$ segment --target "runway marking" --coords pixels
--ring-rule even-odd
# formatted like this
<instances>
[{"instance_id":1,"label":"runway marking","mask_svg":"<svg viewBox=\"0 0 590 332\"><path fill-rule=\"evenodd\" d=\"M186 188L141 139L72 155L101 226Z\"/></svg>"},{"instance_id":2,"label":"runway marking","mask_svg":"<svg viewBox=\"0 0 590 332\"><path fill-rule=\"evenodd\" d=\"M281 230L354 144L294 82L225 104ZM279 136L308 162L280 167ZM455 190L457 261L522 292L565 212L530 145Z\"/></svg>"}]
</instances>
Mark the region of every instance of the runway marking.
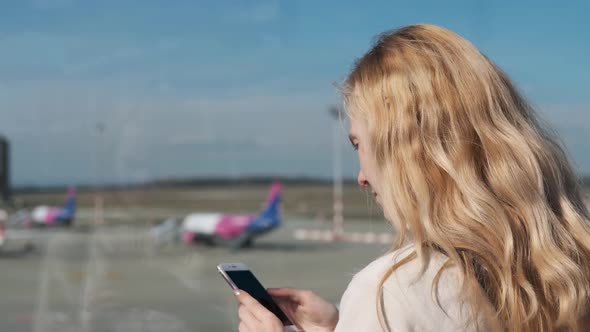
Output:
<instances>
[{"instance_id":1,"label":"runway marking","mask_svg":"<svg viewBox=\"0 0 590 332\"><path fill-rule=\"evenodd\" d=\"M300 229L296 229L293 234L295 239L300 240L306 240L330 242L336 242L341 241L357 243L369 243L390 244L393 240L393 236L388 233L362 232L345 232L338 234L330 230L320 230Z\"/></svg>"}]
</instances>

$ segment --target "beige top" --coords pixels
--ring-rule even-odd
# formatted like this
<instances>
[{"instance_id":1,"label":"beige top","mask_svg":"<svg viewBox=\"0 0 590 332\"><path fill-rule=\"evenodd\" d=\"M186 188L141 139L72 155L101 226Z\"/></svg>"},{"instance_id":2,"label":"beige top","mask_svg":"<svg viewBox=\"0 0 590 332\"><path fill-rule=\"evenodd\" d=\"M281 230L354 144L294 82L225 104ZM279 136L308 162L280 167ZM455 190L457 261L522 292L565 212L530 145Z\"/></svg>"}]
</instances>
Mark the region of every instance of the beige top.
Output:
<instances>
[{"instance_id":1,"label":"beige top","mask_svg":"<svg viewBox=\"0 0 590 332\"><path fill-rule=\"evenodd\" d=\"M384 284L383 301L385 314L392 332L403 332L434 331L439 332L454 331L475 331L473 327L466 327L467 310L461 305L458 297L460 285L459 278L455 270L448 269L442 274L438 288L438 296L440 307L432 291L432 282L436 274L446 259L443 254L433 254L423 276L419 278L421 265L418 260L414 260L401 266L388 279ZM383 256L374 261L355 275L349 284L340 302L340 317L335 332L347 332L382 331L376 310L377 288L382 276L389 267L412 252L413 245L409 245L396 251Z\"/></svg>"}]
</instances>

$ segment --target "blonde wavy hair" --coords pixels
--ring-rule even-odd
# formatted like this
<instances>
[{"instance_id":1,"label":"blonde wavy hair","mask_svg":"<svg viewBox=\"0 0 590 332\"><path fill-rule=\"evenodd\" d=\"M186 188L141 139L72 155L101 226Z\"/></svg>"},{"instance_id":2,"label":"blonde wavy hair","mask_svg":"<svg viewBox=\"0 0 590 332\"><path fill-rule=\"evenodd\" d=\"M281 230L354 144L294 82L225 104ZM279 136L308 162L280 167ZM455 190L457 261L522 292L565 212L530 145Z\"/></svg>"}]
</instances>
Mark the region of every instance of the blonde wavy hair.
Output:
<instances>
[{"instance_id":1,"label":"blonde wavy hair","mask_svg":"<svg viewBox=\"0 0 590 332\"><path fill-rule=\"evenodd\" d=\"M449 257L432 284L433 291L444 269L457 267L462 277L462 292L476 315L486 314L486 320L503 331L578 331L589 313L590 293L590 219L575 175L565 154L553 136L537 119L534 111L517 90L507 75L468 41L451 31L432 25L412 25L381 35L372 49L356 62L342 89L349 116L365 120L379 171L383 210L398 231L398 241L392 250L399 249L410 237L416 248L410 256L391 267L381 281L377 305L383 327L388 328L383 310L382 284L396 269L414 259L427 265L433 250Z\"/></svg>"}]
</instances>

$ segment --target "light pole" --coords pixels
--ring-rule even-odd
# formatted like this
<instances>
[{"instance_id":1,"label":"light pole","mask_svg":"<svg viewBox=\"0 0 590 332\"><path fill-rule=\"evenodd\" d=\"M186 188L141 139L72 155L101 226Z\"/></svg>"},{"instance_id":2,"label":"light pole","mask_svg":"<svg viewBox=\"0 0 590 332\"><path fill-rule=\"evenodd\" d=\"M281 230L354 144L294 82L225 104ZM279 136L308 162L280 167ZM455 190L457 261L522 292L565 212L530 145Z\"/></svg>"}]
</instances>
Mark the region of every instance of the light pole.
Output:
<instances>
[{"instance_id":1,"label":"light pole","mask_svg":"<svg viewBox=\"0 0 590 332\"><path fill-rule=\"evenodd\" d=\"M96 167L97 171L96 176L97 188L99 191L99 193L95 193L95 215L94 226L100 225L104 225L104 200L102 192L103 188L100 188L101 185L104 185L102 177L103 172L102 167L104 164L101 159L101 156L104 157L102 145L103 134L105 130L105 126L103 122L97 122L96 126L97 134L97 142L96 163Z\"/></svg>"},{"instance_id":2,"label":"light pole","mask_svg":"<svg viewBox=\"0 0 590 332\"><path fill-rule=\"evenodd\" d=\"M343 232L343 216L342 183L341 147L341 137L342 109L334 105L329 107L328 111L335 120L333 124L333 233L334 239L338 240L342 238Z\"/></svg>"}]
</instances>

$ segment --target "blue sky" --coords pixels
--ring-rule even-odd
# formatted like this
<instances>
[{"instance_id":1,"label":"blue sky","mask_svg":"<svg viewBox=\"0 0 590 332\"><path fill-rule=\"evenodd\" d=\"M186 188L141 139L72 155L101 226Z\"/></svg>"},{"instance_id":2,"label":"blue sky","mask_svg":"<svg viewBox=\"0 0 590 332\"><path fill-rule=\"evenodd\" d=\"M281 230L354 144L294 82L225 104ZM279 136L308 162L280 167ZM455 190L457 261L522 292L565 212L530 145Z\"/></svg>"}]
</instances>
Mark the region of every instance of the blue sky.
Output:
<instances>
[{"instance_id":1,"label":"blue sky","mask_svg":"<svg viewBox=\"0 0 590 332\"><path fill-rule=\"evenodd\" d=\"M0 0L0 133L11 139L13 154L13 184L18 185L143 181L155 178L188 176L270 174L330 177L331 171L333 122L325 110L339 99L333 83L343 79L355 59L366 51L377 33L411 23L434 23L465 36L502 67L513 78L543 116L557 131L581 174L590 174L590 67L587 59L590 43L589 3L580 1L553 5L549 2L451 1L273 1L152 1ZM345 175L353 177L358 168L353 151L345 147ZM99 122L105 128L100 134L96 127ZM342 127L343 146L346 132Z\"/></svg>"}]
</instances>

